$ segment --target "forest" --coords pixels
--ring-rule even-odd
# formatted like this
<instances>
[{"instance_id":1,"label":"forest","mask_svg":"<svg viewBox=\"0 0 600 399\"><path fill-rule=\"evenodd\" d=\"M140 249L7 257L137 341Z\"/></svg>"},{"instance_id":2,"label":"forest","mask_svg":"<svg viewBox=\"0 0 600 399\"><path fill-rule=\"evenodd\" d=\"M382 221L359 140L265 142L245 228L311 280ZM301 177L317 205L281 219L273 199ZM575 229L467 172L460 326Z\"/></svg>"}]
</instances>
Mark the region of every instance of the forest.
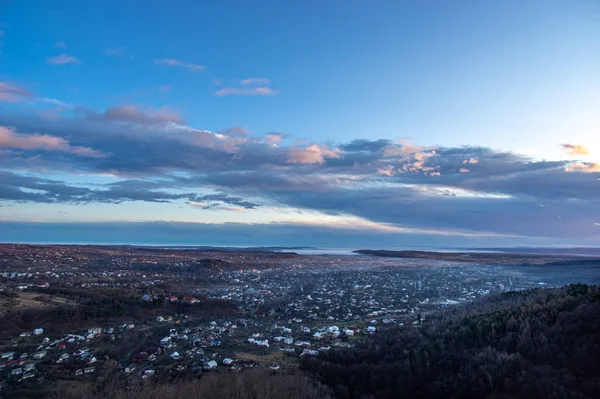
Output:
<instances>
[{"instance_id":1,"label":"forest","mask_svg":"<svg viewBox=\"0 0 600 399\"><path fill-rule=\"evenodd\" d=\"M317 358L304 359L300 368L311 372L323 383L331 387L337 398L595 398L600 390L600 287L578 284L555 289L539 289L507 293L483 298L467 306L445 310L430 318L422 325L381 329L365 341L356 344L354 348L332 350Z\"/></svg>"}]
</instances>

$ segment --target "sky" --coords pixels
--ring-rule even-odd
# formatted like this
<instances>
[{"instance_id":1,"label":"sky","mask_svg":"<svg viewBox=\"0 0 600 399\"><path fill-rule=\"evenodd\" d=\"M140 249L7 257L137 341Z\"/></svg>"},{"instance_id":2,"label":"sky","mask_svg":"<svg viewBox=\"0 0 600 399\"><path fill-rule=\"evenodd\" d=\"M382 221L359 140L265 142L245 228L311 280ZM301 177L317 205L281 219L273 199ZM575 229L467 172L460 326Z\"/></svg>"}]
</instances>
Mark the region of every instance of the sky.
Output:
<instances>
[{"instance_id":1,"label":"sky","mask_svg":"<svg viewBox=\"0 0 600 399\"><path fill-rule=\"evenodd\" d=\"M600 3L591 0L387 1L368 2L355 0L305 1L83 1L0 0L0 242L64 242L224 245L312 245L374 247L433 246L600 245Z\"/></svg>"}]
</instances>

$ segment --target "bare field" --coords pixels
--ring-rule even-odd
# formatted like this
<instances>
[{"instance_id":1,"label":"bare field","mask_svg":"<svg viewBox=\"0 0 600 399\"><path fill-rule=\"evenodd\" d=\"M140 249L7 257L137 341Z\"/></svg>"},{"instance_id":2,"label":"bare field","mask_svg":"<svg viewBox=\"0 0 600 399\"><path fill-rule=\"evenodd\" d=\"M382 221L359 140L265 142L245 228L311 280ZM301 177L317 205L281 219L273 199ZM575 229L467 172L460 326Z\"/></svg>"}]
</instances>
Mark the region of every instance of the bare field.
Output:
<instances>
[{"instance_id":1,"label":"bare field","mask_svg":"<svg viewBox=\"0 0 600 399\"><path fill-rule=\"evenodd\" d=\"M38 309L55 306L59 306L74 305L68 300L61 297L42 294L31 292L24 292L20 293L12 293L8 295L5 294L0 296L0 312L3 312L13 310Z\"/></svg>"}]
</instances>

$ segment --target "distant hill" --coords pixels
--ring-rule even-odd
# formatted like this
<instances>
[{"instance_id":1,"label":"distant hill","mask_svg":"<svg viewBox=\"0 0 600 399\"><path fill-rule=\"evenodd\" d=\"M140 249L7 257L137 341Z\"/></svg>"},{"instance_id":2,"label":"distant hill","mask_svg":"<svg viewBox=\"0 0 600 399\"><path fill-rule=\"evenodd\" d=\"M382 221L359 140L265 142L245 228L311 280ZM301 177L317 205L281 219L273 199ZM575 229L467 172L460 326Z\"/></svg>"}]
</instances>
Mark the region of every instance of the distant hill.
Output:
<instances>
[{"instance_id":1,"label":"distant hill","mask_svg":"<svg viewBox=\"0 0 600 399\"><path fill-rule=\"evenodd\" d=\"M560 261L585 260L588 261L600 261L600 255L595 257L587 256L586 257L570 254L535 253L503 252L444 252L426 251L404 250L378 250L360 249L352 252L359 254L382 257L417 259L426 259L476 263L534 264L545 264Z\"/></svg>"}]
</instances>

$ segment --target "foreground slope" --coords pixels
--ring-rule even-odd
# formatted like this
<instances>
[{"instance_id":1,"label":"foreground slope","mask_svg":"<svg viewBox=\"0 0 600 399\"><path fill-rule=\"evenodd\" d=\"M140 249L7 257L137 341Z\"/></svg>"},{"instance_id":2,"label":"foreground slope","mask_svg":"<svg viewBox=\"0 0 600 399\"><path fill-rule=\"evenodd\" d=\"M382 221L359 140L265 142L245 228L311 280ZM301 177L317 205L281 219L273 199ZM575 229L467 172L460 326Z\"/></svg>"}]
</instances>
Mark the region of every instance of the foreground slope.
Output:
<instances>
[{"instance_id":1,"label":"foreground slope","mask_svg":"<svg viewBox=\"0 0 600 399\"><path fill-rule=\"evenodd\" d=\"M367 340L350 349L332 351L319 358L306 359L301 367L311 371L326 384L332 386L337 397L412 398L594 398L600 391L600 291L598 286L573 285L557 289L542 289L510 293L484 298L468 306L447 311L417 327L397 327L379 331Z\"/></svg>"}]
</instances>

